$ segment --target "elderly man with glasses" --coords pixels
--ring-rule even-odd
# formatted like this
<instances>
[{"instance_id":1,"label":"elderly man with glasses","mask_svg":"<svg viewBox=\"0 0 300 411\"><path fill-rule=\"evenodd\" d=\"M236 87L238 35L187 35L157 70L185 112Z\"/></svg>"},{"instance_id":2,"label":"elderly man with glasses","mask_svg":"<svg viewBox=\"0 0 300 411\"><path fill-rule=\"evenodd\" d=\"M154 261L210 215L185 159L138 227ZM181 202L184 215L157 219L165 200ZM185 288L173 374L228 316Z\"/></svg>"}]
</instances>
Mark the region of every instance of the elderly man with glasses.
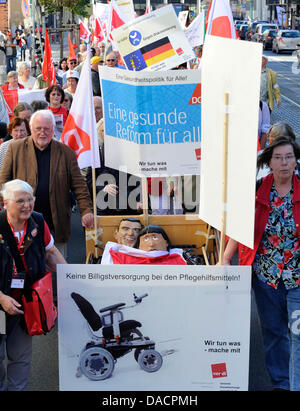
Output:
<instances>
[{"instance_id":1,"label":"elderly man with glasses","mask_svg":"<svg viewBox=\"0 0 300 411\"><path fill-rule=\"evenodd\" d=\"M123 69L125 69L125 67L119 64L118 63L119 57L119 53L116 51L112 51L108 53L105 58L105 65L108 67L115 67Z\"/></svg>"},{"instance_id":2,"label":"elderly man with glasses","mask_svg":"<svg viewBox=\"0 0 300 411\"><path fill-rule=\"evenodd\" d=\"M66 246L70 236L71 228L71 213L70 190L75 194L81 216L82 226L92 228L93 222L92 205L88 189L80 171L74 151L67 146L54 139L55 120L51 110L40 110L33 114L30 121L31 131L31 136L11 143L4 159L0 175L0 186L6 182L17 178L28 182L33 188L36 199L34 210L42 213L50 229L54 236L55 244L62 254L66 257Z\"/></svg>"}]
</instances>

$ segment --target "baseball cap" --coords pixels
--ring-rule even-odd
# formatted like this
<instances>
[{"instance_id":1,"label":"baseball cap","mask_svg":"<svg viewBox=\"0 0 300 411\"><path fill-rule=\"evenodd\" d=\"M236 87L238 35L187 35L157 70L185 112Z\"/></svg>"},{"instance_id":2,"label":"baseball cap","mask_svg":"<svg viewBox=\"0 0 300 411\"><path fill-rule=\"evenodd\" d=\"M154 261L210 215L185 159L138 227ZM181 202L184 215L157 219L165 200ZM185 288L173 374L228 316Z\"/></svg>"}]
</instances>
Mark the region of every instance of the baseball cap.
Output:
<instances>
[{"instance_id":1,"label":"baseball cap","mask_svg":"<svg viewBox=\"0 0 300 411\"><path fill-rule=\"evenodd\" d=\"M79 79L79 73L76 71L72 70L68 70L66 75L66 79L71 78L75 78Z\"/></svg>"},{"instance_id":2,"label":"baseball cap","mask_svg":"<svg viewBox=\"0 0 300 411\"><path fill-rule=\"evenodd\" d=\"M99 62L103 62L103 59L99 56L95 56L93 57L92 57L90 62L92 63L90 64L94 64Z\"/></svg>"}]
</instances>

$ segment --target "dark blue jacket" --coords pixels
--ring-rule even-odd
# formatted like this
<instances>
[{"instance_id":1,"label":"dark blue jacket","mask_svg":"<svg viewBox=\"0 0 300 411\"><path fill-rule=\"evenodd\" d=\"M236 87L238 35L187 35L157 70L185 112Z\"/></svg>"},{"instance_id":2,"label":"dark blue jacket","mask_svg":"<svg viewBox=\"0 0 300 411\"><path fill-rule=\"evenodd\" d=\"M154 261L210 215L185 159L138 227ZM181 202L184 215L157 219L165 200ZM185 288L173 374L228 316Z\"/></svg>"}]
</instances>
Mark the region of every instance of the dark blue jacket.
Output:
<instances>
[{"instance_id":1,"label":"dark blue jacket","mask_svg":"<svg viewBox=\"0 0 300 411\"><path fill-rule=\"evenodd\" d=\"M46 270L45 248L44 243L44 219L42 215L34 211L28 221L26 233L24 240L25 242L24 254L29 276L26 280L26 286L27 286L33 283L43 276ZM0 225L0 289L4 294L9 295L11 290L10 286L12 278L13 268L13 258L12 253L7 242L7 240L3 234ZM0 218L6 218L6 209L0 212Z\"/></svg>"}]
</instances>

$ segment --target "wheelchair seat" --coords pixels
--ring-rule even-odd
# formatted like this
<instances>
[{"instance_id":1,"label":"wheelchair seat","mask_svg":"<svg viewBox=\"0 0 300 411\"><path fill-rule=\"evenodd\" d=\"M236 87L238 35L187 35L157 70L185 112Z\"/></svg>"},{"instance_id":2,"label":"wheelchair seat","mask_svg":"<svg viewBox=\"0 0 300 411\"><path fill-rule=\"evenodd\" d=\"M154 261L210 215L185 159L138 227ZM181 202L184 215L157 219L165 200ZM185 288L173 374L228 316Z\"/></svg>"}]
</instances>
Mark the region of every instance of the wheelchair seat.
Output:
<instances>
[{"instance_id":1,"label":"wheelchair seat","mask_svg":"<svg viewBox=\"0 0 300 411\"><path fill-rule=\"evenodd\" d=\"M89 324L93 331L98 331L102 326L102 322L100 317L96 312L93 307L92 304L79 294L72 291L71 296L73 300L74 300L80 311Z\"/></svg>"},{"instance_id":2,"label":"wheelchair seat","mask_svg":"<svg viewBox=\"0 0 300 411\"><path fill-rule=\"evenodd\" d=\"M143 325L139 322L134 320L126 320L119 323L120 331L120 337L123 338L129 337L132 331L138 327L140 327ZM113 333L113 329L112 325L107 327L103 327L102 331L103 335L104 338L109 339L115 338L114 337Z\"/></svg>"}]
</instances>

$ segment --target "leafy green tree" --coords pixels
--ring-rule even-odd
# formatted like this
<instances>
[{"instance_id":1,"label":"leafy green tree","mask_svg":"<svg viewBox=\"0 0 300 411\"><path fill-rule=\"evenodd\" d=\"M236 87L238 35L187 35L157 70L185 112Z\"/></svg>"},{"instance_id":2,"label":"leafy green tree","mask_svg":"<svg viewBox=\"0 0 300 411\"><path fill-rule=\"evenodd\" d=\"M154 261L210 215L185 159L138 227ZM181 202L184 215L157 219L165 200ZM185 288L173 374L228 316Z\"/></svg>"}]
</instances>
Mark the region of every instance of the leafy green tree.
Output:
<instances>
[{"instance_id":1,"label":"leafy green tree","mask_svg":"<svg viewBox=\"0 0 300 411\"><path fill-rule=\"evenodd\" d=\"M49 13L60 12L62 13L63 8L65 8L70 11L72 12L73 21L74 21L74 17L75 15L79 15L83 17L89 17L88 10L88 9L90 2L89 0L39 0L39 3L43 6L44 6L46 12Z\"/></svg>"}]
</instances>

